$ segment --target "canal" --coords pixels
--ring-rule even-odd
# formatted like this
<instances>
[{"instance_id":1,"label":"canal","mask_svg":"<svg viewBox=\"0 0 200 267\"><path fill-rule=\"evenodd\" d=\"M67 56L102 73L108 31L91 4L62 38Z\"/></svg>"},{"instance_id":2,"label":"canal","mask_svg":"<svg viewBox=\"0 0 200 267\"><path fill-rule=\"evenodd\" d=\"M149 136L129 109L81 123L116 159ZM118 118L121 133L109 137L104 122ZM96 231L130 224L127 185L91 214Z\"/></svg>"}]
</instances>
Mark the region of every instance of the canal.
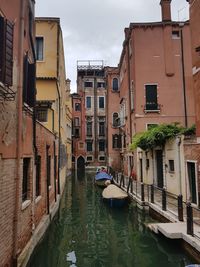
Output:
<instances>
[{"instance_id":1,"label":"canal","mask_svg":"<svg viewBox=\"0 0 200 267\"><path fill-rule=\"evenodd\" d=\"M164 237L158 236L151 232L146 225L153 221L147 213L137 208L134 202L122 209L111 209L103 202L101 197L102 189L97 187L93 183L93 175L89 173L84 176L78 177L73 176L67 179L66 185L59 210L43 239L35 250L28 264L28 267L127 267L183 267L193 261L183 252L179 243L165 239Z\"/></svg>"}]
</instances>

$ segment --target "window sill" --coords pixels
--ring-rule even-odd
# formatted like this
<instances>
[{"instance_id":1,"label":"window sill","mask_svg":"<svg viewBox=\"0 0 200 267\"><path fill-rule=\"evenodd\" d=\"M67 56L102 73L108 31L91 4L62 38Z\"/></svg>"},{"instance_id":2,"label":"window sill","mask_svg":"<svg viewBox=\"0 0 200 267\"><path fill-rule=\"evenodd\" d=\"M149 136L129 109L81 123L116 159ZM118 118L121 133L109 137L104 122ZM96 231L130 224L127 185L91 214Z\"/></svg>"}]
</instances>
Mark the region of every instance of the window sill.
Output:
<instances>
[{"instance_id":1,"label":"window sill","mask_svg":"<svg viewBox=\"0 0 200 267\"><path fill-rule=\"evenodd\" d=\"M31 200L25 200L22 204L21 210L25 210L31 203Z\"/></svg>"}]
</instances>

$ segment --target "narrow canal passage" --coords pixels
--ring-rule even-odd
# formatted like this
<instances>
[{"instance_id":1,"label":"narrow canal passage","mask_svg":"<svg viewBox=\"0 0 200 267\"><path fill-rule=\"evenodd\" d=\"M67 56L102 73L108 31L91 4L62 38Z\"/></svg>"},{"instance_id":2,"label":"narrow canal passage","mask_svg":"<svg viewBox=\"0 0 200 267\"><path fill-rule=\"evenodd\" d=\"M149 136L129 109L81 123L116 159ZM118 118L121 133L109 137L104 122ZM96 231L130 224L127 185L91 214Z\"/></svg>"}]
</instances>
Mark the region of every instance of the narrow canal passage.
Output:
<instances>
[{"instance_id":1,"label":"narrow canal passage","mask_svg":"<svg viewBox=\"0 0 200 267\"><path fill-rule=\"evenodd\" d=\"M57 214L44 238L35 251L30 260L28 267L125 267L172 267L182 267L192 262L179 247L179 243L170 242L164 238L155 235L147 229L146 224L153 221L147 214L138 209L134 203L129 204L129 206L122 209L111 209L102 201L101 196L102 189L97 187L93 183L93 174L86 174L85 177L74 177L68 178L58 214Z\"/></svg>"}]
</instances>

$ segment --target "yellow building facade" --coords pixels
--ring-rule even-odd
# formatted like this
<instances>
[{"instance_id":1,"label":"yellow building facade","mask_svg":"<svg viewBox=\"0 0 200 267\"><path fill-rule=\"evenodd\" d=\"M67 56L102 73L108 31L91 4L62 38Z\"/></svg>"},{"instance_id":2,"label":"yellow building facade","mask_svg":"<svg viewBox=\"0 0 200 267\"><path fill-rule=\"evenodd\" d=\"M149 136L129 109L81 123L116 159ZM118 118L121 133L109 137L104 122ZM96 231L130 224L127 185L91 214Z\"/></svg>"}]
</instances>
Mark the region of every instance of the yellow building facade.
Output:
<instances>
[{"instance_id":1,"label":"yellow building facade","mask_svg":"<svg viewBox=\"0 0 200 267\"><path fill-rule=\"evenodd\" d=\"M59 18L45 18L41 17L36 19L36 55L37 63L36 78L37 98L36 118L49 130L54 133L57 141L60 145L59 147L58 158L60 182L60 188L63 188L66 175L71 169L71 155L68 154L71 150L71 143L69 143L69 139L71 139L70 127L71 123L70 113L68 112L70 100L70 83L68 83L66 79L65 64L63 42L62 32Z\"/></svg>"}]
</instances>

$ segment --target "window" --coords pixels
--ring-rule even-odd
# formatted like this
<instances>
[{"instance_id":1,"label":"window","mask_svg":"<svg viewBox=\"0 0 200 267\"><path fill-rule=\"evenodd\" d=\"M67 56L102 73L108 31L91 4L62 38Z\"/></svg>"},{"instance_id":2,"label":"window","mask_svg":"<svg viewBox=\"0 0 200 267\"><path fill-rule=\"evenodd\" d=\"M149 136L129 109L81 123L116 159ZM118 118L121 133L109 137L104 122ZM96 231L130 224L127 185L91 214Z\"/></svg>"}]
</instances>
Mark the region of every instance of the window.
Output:
<instances>
[{"instance_id":1,"label":"window","mask_svg":"<svg viewBox=\"0 0 200 267\"><path fill-rule=\"evenodd\" d=\"M157 85L145 85L146 101L145 109L148 110L158 110L157 95Z\"/></svg>"},{"instance_id":2,"label":"window","mask_svg":"<svg viewBox=\"0 0 200 267\"><path fill-rule=\"evenodd\" d=\"M98 82L97 84L97 88L105 88L105 82Z\"/></svg>"},{"instance_id":3,"label":"window","mask_svg":"<svg viewBox=\"0 0 200 267\"><path fill-rule=\"evenodd\" d=\"M75 103L75 111L81 111L81 104L79 103Z\"/></svg>"},{"instance_id":4,"label":"window","mask_svg":"<svg viewBox=\"0 0 200 267\"><path fill-rule=\"evenodd\" d=\"M113 113L113 127L118 127L119 125L119 117L118 113L114 112L116 113Z\"/></svg>"},{"instance_id":5,"label":"window","mask_svg":"<svg viewBox=\"0 0 200 267\"><path fill-rule=\"evenodd\" d=\"M179 39L180 37L180 32L178 31L172 31L172 39Z\"/></svg>"},{"instance_id":6,"label":"window","mask_svg":"<svg viewBox=\"0 0 200 267\"><path fill-rule=\"evenodd\" d=\"M93 161L93 157L91 156L87 156L86 160L87 158L87 162L89 162Z\"/></svg>"},{"instance_id":7,"label":"window","mask_svg":"<svg viewBox=\"0 0 200 267\"><path fill-rule=\"evenodd\" d=\"M99 124L99 135L101 136L105 136L105 122L104 121L100 121Z\"/></svg>"},{"instance_id":8,"label":"window","mask_svg":"<svg viewBox=\"0 0 200 267\"><path fill-rule=\"evenodd\" d=\"M79 138L80 136L80 129L79 128L75 128L75 138Z\"/></svg>"},{"instance_id":9,"label":"window","mask_svg":"<svg viewBox=\"0 0 200 267\"><path fill-rule=\"evenodd\" d=\"M112 90L116 92L119 90L118 79L117 78L113 78L112 85Z\"/></svg>"},{"instance_id":10,"label":"window","mask_svg":"<svg viewBox=\"0 0 200 267\"><path fill-rule=\"evenodd\" d=\"M93 86L93 82L86 81L85 83L84 81L84 87L92 88Z\"/></svg>"},{"instance_id":11,"label":"window","mask_svg":"<svg viewBox=\"0 0 200 267\"><path fill-rule=\"evenodd\" d=\"M99 161L105 161L105 156L99 156Z\"/></svg>"},{"instance_id":12,"label":"window","mask_svg":"<svg viewBox=\"0 0 200 267\"><path fill-rule=\"evenodd\" d=\"M73 164L75 161L75 157L76 156L72 155L72 160Z\"/></svg>"},{"instance_id":13,"label":"window","mask_svg":"<svg viewBox=\"0 0 200 267\"><path fill-rule=\"evenodd\" d=\"M87 96L86 99L86 107L87 109L91 109L91 96Z\"/></svg>"},{"instance_id":14,"label":"window","mask_svg":"<svg viewBox=\"0 0 200 267\"><path fill-rule=\"evenodd\" d=\"M104 97L100 96L99 99L99 107L100 109L104 109L105 107L104 101Z\"/></svg>"},{"instance_id":15,"label":"window","mask_svg":"<svg viewBox=\"0 0 200 267\"><path fill-rule=\"evenodd\" d=\"M30 174L30 165L31 159L29 158L24 158L23 161L23 173L22 190L22 201L24 201L28 199L29 190Z\"/></svg>"},{"instance_id":16,"label":"window","mask_svg":"<svg viewBox=\"0 0 200 267\"><path fill-rule=\"evenodd\" d=\"M169 172L174 172L175 171L174 164L174 160L169 160Z\"/></svg>"},{"instance_id":17,"label":"window","mask_svg":"<svg viewBox=\"0 0 200 267\"><path fill-rule=\"evenodd\" d=\"M75 117L74 120L74 126L80 126L80 122L79 117Z\"/></svg>"},{"instance_id":18,"label":"window","mask_svg":"<svg viewBox=\"0 0 200 267\"><path fill-rule=\"evenodd\" d=\"M50 186L51 184L51 156L49 156L51 155L47 156L47 185Z\"/></svg>"},{"instance_id":19,"label":"window","mask_svg":"<svg viewBox=\"0 0 200 267\"><path fill-rule=\"evenodd\" d=\"M47 122L48 120L48 109L42 108L37 108L36 111L36 117L38 121L43 122Z\"/></svg>"},{"instance_id":20,"label":"window","mask_svg":"<svg viewBox=\"0 0 200 267\"><path fill-rule=\"evenodd\" d=\"M35 64L30 64L28 60L28 55L27 53L24 57L23 70L23 101L31 107L33 107L35 104L35 68Z\"/></svg>"},{"instance_id":21,"label":"window","mask_svg":"<svg viewBox=\"0 0 200 267\"><path fill-rule=\"evenodd\" d=\"M147 124L147 130L149 130L158 126L158 124L153 123L151 124Z\"/></svg>"},{"instance_id":22,"label":"window","mask_svg":"<svg viewBox=\"0 0 200 267\"><path fill-rule=\"evenodd\" d=\"M44 42L44 38L42 37L36 37L36 60L41 61L43 60L43 56Z\"/></svg>"},{"instance_id":23,"label":"window","mask_svg":"<svg viewBox=\"0 0 200 267\"><path fill-rule=\"evenodd\" d=\"M121 148L121 135L115 134L113 135L112 136L112 145L113 149Z\"/></svg>"},{"instance_id":24,"label":"window","mask_svg":"<svg viewBox=\"0 0 200 267\"><path fill-rule=\"evenodd\" d=\"M131 97L130 95L131 99L131 111L134 111L134 82L132 79L131 84L131 89L130 93L131 91Z\"/></svg>"},{"instance_id":25,"label":"window","mask_svg":"<svg viewBox=\"0 0 200 267\"><path fill-rule=\"evenodd\" d=\"M41 173L41 156L38 155L37 157L36 166L36 197L40 195L40 189Z\"/></svg>"},{"instance_id":26,"label":"window","mask_svg":"<svg viewBox=\"0 0 200 267\"><path fill-rule=\"evenodd\" d=\"M100 140L99 143L99 151L101 152L105 151L105 140Z\"/></svg>"},{"instance_id":27,"label":"window","mask_svg":"<svg viewBox=\"0 0 200 267\"><path fill-rule=\"evenodd\" d=\"M86 135L88 136L92 136L92 122L86 122Z\"/></svg>"},{"instance_id":28,"label":"window","mask_svg":"<svg viewBox=\"0 0 200 267\"><path fill-rule=\"evenodd\" d=\"M93 141L86 141L86 146L87 152L92 152L93 151L92 142Z\"/></svg>"},{"instance_id":29,"label":"window","mask_svg":"<svg viewBox=\"0 0 200 267\"><path fill-rule=\"evenodd\" d=\"M13 80L13 25L11 22L4 18L0 16L0 37L1 35L0 42L0 81L6 85L8 86L12 86Z\"/></svg>"}]
</instances>

